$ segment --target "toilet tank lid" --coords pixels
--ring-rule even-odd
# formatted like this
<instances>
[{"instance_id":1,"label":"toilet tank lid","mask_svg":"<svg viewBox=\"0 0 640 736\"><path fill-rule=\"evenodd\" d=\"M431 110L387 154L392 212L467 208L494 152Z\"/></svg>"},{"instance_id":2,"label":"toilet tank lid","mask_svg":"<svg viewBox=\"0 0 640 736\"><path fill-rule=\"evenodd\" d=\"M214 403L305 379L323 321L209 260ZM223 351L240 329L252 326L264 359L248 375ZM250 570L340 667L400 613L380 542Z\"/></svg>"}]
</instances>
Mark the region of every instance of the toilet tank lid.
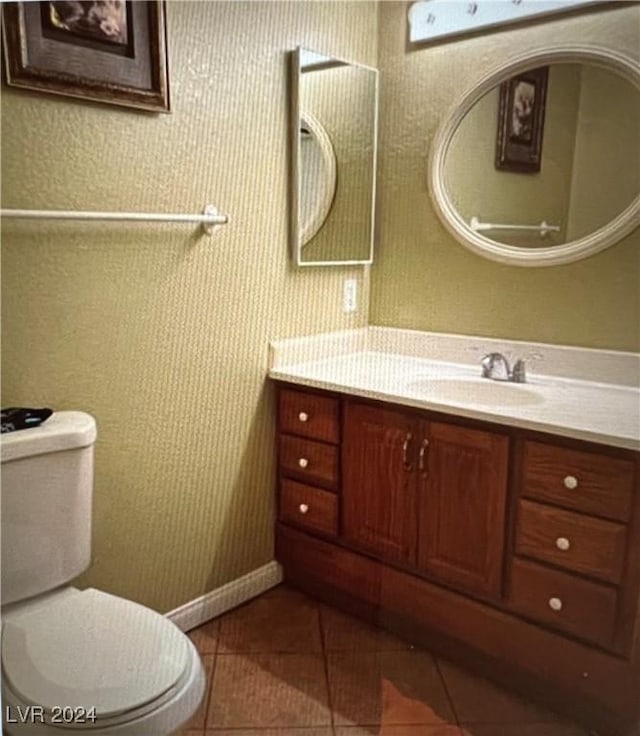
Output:
<instances>
[{"instance_id":1,"label":"toilet tank lid","mask_svg":"<svg viewBox=\"0 0 640 736\"><path fill-rule=\"evenodd\" d=\"M95 420L90 414L79 411L59 411L52 414L47 420L37 427L21 430L0 435L0 458L3 463L21 458L90 446L96 441L97 431Z\"/></svg>"}]
</instances>

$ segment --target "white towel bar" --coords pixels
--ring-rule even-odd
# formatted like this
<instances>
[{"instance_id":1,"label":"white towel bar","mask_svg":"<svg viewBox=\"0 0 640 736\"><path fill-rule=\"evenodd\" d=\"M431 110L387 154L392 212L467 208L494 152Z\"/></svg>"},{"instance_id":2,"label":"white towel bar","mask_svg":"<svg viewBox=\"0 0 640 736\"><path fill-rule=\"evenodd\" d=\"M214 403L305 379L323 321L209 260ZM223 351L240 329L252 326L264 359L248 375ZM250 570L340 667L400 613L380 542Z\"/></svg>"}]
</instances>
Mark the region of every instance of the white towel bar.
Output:
<instances>
[{"instance_id":1,"label":"white towel bar","mask_svg":"<svg viewBox=\"0 0 640 736\"><path fill-rule=\"evenodd\" d=\"M215 227L229 222L228 216L221 213L212 205L206 205L202 214L145 213L141 212L118 212L47 210L4 209L0 210L1 218L27 219L93 220L147 222L163 222L196 223L202 224L204 232L208 235L212 234Z\"/></svg>"},{"instance_id":2,"label":"white towel bar","mask_svg":"<svg viewBox=\"0 0 640 736\"><path fill-rule=\"evenodd\" d=\"M473 216L470 221L470 226L473 231L504 230L538 231L542 238L551 232L560 232L560 226L556 225L551 225L543 220L540 224L534 225L502 224L482 223L477 217Z\"/></svg>"}]
</instances>

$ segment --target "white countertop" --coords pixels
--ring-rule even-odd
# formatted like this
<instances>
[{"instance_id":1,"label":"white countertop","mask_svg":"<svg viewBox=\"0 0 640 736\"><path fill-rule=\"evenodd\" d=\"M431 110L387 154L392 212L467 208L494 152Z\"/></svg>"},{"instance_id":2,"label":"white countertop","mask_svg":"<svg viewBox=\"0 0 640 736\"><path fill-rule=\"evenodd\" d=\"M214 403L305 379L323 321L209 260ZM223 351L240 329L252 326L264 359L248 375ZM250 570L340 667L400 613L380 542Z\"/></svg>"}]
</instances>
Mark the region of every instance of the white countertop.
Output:
<instances>
[{"instance_id":1,"label":"white countertop","mask_svg":"<svg viewBox=\"0 0 640 736\"><path fill-rule=\"evenodd\" d=\"M500 341L503 350L519 356L533 350L526 384L504 383L480 377L479 357L495 349L496 341L483 338L467 338L469 344L458 341L454 357L459 357L462 345L464 362L451 361L452 349L442 349L442 355L450 360L434 359L440 338L431 334L377 328L272 343L270 377L277 380L424 409L640 451L640 388L634 384L635 354L620 353L618 364L626 359L626 365L617 365L614 351L585 350L582 355L576 354L580 349L568 348L570 360L562 360L562 347ZM591 361L592 367L602 366L603 381L586 380L565 375L534 373L533 369L546 362L549 366L558 363L566 369L573 359L585 375L584 360ZM388 352L390 335L392 331L393 352ZM610 382L622 379L624 383Z\"/></svg>"}]
</instances>

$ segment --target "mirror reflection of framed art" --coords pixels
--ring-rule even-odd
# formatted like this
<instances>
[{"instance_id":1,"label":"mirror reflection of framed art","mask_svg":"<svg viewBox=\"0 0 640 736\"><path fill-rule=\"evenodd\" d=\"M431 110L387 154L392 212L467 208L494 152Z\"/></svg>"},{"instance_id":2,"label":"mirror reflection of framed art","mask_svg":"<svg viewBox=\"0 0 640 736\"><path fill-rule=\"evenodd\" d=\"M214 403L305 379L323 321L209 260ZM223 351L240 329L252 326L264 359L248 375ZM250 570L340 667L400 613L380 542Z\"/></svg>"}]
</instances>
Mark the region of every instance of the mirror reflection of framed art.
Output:
<instances>
[{"instance_id":1,"label":"mirror reflection of framed art","mask_svg":"<svg viewBox=\"0 0 640 736\"><path fill-rule=\"evenodd\" d=\"M497 169L527 173L540 172L548 74L548 67L542 67L521 73L503 83L500 88L499 116L496 146L496 157L495 164Z\"/></svg>"}]
</instances>

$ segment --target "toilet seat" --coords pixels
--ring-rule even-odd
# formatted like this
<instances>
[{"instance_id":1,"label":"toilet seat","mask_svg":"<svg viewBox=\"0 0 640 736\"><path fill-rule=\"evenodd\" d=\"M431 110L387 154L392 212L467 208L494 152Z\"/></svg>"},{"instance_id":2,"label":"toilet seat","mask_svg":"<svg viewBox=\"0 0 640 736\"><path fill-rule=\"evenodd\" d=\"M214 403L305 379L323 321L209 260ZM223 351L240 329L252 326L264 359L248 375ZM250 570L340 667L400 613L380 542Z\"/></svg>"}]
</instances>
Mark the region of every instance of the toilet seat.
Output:
<instances>
[{"instance_id":1,"label":"toilet seat","mask_svg":"<svg viewBox=\"0 0 640 736\"><path fill-rule=\"evenodd\" d=\"M90 709L95 707L95 720L81 723L58 724L69 729L99 729L129 722L159 709L187 688L194 671L194 650L186 636L165 617L139 604L93 589L67 591L45 605L13 612L4 625L2 635L2 666L4 683L20 704L42 706L46 723L50 723L55 706ZM196 664L201 667L196 653Z\"/></svg>"}]
</instances>

